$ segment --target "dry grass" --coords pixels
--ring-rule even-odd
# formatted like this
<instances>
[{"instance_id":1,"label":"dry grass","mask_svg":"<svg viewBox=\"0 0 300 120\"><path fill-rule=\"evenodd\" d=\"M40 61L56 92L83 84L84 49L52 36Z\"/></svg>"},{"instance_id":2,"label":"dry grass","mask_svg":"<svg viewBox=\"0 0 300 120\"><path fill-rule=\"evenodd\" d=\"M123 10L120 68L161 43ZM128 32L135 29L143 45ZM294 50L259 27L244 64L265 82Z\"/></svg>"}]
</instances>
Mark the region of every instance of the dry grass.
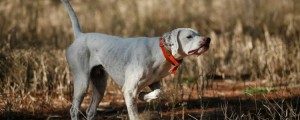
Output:
<instances>
[{"instance_id":1,"label":"dry grass","mask_svg":"<svg viewBox=\"0 0 300 120\"><path fill-rule=\"evenodd\" d=\"M212 1L208 0L199 1L195 0L114 0L110 1L102 0L73 0L71 2L79 18L82 28L86 32L99 32L127 37L138 36L160 36L164 33L178 27L189 27L194 28L212 39L210 50L202 56L186 59L178 74L173 77L176 81L169 81L173 76L169 76L163 81L163 85L171 85L178 93L169 96L172 102L176 102L185 90L184 86L192 87L199 96L204 95L200 92L208 85L213 83L206 81L218 79L234 82L239 81L257 81L263 83L263 87L294 88L300 85L300 2L296 0L275 0L271 2L267 0L233 0L229 1L217 0ZM73 34L70 21L66 11L59 0L41 0L37 1L11 0L0 0L0 81L0 102L0 111L18 111L22 110L33 111L44 109L31 103L41 100L45 100L45 104L52 106L57 103L51 100L58 97L62 101L70 100L72 85L71 77L65 59L64 50L72 41ZM292 106L287 106L287 108L278 112L284 114L288 111L294 115ZM275 108L269 110L271 114L277 112ZM116 86L108 89L116 89Z\"/></svg>"}]
</instances>

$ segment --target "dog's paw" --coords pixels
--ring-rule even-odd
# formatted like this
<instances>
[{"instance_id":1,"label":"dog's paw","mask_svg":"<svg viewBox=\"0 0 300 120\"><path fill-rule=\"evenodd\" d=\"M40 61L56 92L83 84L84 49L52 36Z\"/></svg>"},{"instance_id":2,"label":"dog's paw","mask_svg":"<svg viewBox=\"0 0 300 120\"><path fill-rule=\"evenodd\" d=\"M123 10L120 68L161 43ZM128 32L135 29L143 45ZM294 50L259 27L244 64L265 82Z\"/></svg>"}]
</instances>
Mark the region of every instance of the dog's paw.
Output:
<instances>
[{"instance_id":1,"label":"dog's paw","mask_svg":"<svg viewBox=\"0 0 300 120\"><path fill-rule=\"evenodd\" d=\"M151 92L147 93L145 92L141 92L139 96L139 99L147 102L151 102L153 100L157 99L159 97L161 90L157 89L158 90L155 90Z\"/></svg>"}]
</instances>

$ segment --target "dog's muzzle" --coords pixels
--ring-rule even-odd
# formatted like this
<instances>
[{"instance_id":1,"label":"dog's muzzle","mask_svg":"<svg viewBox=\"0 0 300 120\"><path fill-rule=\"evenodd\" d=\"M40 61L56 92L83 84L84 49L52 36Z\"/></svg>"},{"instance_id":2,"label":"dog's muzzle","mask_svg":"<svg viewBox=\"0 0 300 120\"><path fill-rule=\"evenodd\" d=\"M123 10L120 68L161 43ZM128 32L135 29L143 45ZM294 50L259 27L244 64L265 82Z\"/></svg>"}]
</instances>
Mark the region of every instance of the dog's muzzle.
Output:
<instances>
[{"instance_id":1,"label":"dog's muzzle","mask_svg":"<svg viewBox=\"0 0 300 120\"><path fill-rule=\"evenodd\" d=\"M188 52L188 55L195 55L193 54L198 55L200 55L209 49L211 39L209 37L205 37L205 39L204 37L200 44L200 47L199 48Z\"/></svg>"}]
</instances>

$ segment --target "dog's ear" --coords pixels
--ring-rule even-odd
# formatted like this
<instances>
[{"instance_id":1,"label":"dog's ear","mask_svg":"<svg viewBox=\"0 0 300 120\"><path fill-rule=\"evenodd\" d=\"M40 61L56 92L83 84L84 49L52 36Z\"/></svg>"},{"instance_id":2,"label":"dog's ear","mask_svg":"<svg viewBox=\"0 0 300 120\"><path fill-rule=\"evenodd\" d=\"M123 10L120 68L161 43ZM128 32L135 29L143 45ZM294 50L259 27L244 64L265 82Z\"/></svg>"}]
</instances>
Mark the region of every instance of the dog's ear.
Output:
<instances>
[{"instance_id":1,"label":"dog's ear","mask_svg":"<svg viewBox=\"0 0 300 120\"><path fill-rule=\"evenodd\" d=\"M178 36L180 31L176 29L172 31L164 34L163 36L164 44L168 50L170 50L173 56L177 53L179 48L178 39L179 39Z\"/></svg>"}]
</instances>

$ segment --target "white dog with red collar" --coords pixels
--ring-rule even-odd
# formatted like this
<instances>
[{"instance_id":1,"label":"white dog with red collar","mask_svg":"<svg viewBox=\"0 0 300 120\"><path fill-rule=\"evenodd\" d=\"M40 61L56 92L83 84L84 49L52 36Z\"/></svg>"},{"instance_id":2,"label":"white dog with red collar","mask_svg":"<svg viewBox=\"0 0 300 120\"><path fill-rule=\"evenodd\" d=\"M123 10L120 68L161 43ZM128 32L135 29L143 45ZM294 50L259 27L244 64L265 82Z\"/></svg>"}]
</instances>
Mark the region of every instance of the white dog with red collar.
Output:
<instances>
[{"instance_id":1,"label":"white dog with red collar","mask_svg":"<svg viewBox=\"0 0 300 120\"><path fill-rule=\"evenodd\" d=\"M109 74L117 84L122 87L122 90L125 100L130 120L138 120L138 114L136 100L138 94L140 99L148 102L158 97L161 91L160 88L160 80L169 74L169 69L171 73L175 73L179 65L181 60L190 55L199 55L208 50L210 42L210 38L200 36L198 32L189 28L179 28L165 34L161 37L148 37L124 38L98 33L82 33L76 15L68 1L69 0L61 0L66 7L71 18L75 39L73 43L67 48L66 55L70 70L73 76L74 90L72 106L70 112L72 120L78 119L78 111L88 87L89 81L90 79L92 86L93 94L90 105L87 110L87 119L93 119L96 113L96 108L103 97L107 81L107 77ZM148 93L143 92L139 94L140 91L148 85L152 91Z\"/></svg>"}]
</instances>

